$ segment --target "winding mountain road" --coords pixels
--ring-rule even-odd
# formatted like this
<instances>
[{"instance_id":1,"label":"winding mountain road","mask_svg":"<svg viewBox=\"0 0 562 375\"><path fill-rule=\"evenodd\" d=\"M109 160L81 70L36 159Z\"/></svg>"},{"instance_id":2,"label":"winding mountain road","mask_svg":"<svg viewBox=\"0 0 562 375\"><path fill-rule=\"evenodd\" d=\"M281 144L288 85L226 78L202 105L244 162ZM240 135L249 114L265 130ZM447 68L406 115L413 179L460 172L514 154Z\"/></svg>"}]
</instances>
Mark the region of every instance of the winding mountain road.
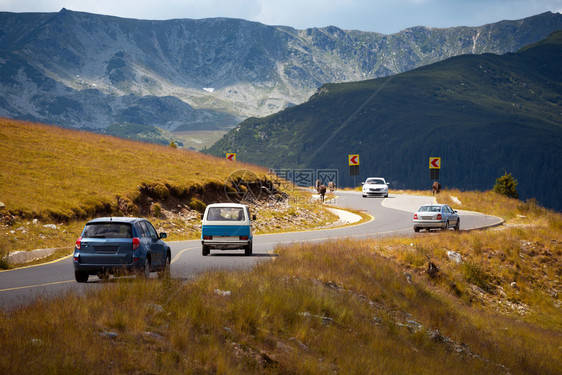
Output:
<instances>
[{"instance_id":1,"label":"winding mountain road","mask_svg":"<svg viewBox=\"0 0 562 375\"><path fill-rule=\"evenodd\" d=\"M244 256L243 251L212 251L210 256L202 257L200 240L168 242L172 250L171 276L174 278L189 279L206 270L248 268L260 261L278 256L271 252L277 245L315 241L323 241L341 238L365 238L389 235L414 235L412 224L413 213L420 205L433 202L433 197L408 195L391 195L387 198L362 198L359 192L343 192L337 192L337 197L329 203L339 207L365 211L374 218L369 221L358 225L321 229L304 232L292 232L254 236L253 256L249 257ZM52 298L71 291L84 292L105 284L95 276L90 276L89 282L84 284L75 282L71 257L65 258L44 264L3 271L0 272L0 308L11 309L28 304L38 298ZM468 211L459 211L461 222L461 230L478 229L500 224L502 220L496 217ZM427 235L422 233L415 236Z\"/></svg>"}]
</instances>

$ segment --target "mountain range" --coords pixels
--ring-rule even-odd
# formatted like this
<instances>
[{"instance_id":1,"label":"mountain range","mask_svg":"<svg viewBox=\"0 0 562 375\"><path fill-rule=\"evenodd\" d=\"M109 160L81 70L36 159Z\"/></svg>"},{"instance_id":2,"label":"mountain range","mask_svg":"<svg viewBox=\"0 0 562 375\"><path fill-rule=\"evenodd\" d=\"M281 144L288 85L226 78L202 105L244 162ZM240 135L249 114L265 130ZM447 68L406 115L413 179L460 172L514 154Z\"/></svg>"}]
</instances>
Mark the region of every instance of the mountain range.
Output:
<instances>
[{"instance_id":1,"label":"mountain range","mask_svg":"<svg viewBox=\"0 0 562 375\"><path fill-rule=\"evenodd\" d=\"M243 119L254 116L265 116L306 101L325 83L359 81L403 72L461 54L508 53L544 38L552 32L562 28L562 14L546 13L516 21L504 21L476 27L457 27L444 29L413 27L391 35L328 27L299 30L283 26L270 26L238 19L219 18L195 20L179 19L160 21L129 19L78 12L63 9L56 13L0 13L0 116L99 131L113 125L125 125L129 129L137 125L156 127L169 131L232 128Z\"/></svg>"},{"instance_id":2,"label":"mountain range","mask_svg":"<svg viewBox=\"0 0 562 375\"><path fill-rule=\"evenodd\" d=\"M237 153L237 159L278 169L315 170L334 169L339 171L339 185L352 186L370 176L381 176L391 181L391 188L427 189L431 187L429 157L441 157L440 182L444 187L468 190L487 190L493 187L496 179L508 172L519 181L517 188L522 199L534 198L547 207L562 209L562 56L562 31L557 31L542 41L525 47L515 53L470 55L459 56L392 76L357 82L324 85L305 103L263 118L250 118L228 133L207 151L218 156L231 151ZM360 181L351 176L348 166L348 155L359 154Z\"/></svg>"}]
</instances>

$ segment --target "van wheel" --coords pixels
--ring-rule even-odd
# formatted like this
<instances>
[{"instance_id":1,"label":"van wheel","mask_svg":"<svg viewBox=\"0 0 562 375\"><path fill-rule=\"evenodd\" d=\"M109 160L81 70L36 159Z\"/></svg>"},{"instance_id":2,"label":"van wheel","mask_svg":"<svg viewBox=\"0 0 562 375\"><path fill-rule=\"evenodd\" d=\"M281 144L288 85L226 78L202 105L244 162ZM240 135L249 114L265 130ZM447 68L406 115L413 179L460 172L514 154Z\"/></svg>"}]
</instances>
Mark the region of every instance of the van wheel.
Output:
<instances>
[{"instance_id":1,"label":"van wheel","mask_svg":"<svg viewBox=\"0 0 562 375\"><path fill-rule=\"evenodd\" d=\"M253 251L253 245L251 241L247 246L244 247L245 251L245 255L247 256L251 256Z\"/></svg>"},{"instance_id":2,"label":"van wheel","mask_svg":"<svg viewBox=\"0 0 562 375\"><path fill-rule=\"evenodd\" d=\"M203 245L202 250L202 255L205 256L209 255L210 251L210 250L209 246L205 245Z\"/></svg>"},{"instance_id":3,"label":"van wheel","mask_svg":"<svg viewBox=\"0 0 562 375\"><path fill-rule=\"evenodd\" d=\"M77 282L84 283L88 281L89 276L88 272L84 271L75 271L75 279Z\"/></svg>"}]
</instances>

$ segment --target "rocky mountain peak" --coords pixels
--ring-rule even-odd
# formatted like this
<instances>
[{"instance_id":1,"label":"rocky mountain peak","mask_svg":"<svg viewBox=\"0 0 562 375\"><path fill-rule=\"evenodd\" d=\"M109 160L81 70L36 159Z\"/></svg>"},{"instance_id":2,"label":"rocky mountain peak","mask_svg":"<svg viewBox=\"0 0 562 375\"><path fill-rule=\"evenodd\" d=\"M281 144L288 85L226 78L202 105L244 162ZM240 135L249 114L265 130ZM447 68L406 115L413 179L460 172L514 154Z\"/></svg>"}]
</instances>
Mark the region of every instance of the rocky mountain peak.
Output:
<instances>
[{"instance_id":1,"label":"rocky mountain peak","mask_svg":"<svg viewBox=\"0 0 562 375\"><path fill-rule=\"evenodd\" d=\"M516 21L504 21L478 27L463 27L436 29L417 26L390 35L352 30L343 30L335 26L298 30L283 26L269 26L239 19L215 18L197 20L183 19L156 21L130 19L77 12L63 8L59 13L0 13L0 116L31 120L82 128L102 128L125 120L170 129L229 128L245 117L269 115L294 104L304 103L324 83L358 81L403 72L456 55L488 52L499 54L515 51L527 44L543 39L552 32L562 28L562 14L547 13ZM158 113L130 115L129 105L138 106L142 98L151 98L155 101L168 101L172 96L177 101L171 120L158 119Z\"/></svg>"}]
</instances>

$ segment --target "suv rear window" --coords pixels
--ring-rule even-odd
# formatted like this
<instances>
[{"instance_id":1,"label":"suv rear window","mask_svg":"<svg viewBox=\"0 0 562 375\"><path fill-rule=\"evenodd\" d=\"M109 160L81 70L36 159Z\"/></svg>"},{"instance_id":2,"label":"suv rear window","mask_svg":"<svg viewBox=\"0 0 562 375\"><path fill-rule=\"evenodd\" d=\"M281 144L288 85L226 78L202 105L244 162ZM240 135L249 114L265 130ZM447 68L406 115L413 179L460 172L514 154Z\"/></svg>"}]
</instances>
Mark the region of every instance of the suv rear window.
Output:
<instances>
[{"instance_id":1,"label":"suv rear window","mask_svg":"<svg viewBox=\"0 0 562 375\"><path fill-rule=\"evenodd\" d=\"M132 232L131 225L127 223L92 223L86 225L82 237L87 238L132 238Z\"/></svg>"}]
</instances>

